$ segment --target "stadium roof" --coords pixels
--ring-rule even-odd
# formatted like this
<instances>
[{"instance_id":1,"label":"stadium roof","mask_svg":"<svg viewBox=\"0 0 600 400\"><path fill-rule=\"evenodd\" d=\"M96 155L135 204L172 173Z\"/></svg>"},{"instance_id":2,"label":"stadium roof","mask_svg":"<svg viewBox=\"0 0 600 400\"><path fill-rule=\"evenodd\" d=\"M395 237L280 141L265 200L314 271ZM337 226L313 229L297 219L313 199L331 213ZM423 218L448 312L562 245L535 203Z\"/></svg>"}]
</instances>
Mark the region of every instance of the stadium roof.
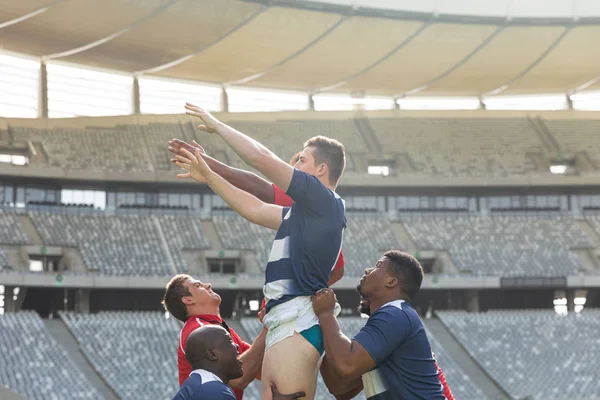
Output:
<instances>
[{"instance_id":1,"label":"stadium roof","mask_svg":"<svg viewBox=\"0 0 600 400\"><path fill-rule=\"evenodd\" d=\"M50 61L61 61L134 73L232 85L302 90L312 92L362 92L400 97L404 95L476 95L574 92L585 89L600 89L600 52L595 39L600 37L600 22L593 18L515 19L483 17L450 17L433 14L395 12L306 2L276 1L192 0L20 0L3 2L0 12L0 33L4 50L32 55Z\"/></svg>"}]
</instances>

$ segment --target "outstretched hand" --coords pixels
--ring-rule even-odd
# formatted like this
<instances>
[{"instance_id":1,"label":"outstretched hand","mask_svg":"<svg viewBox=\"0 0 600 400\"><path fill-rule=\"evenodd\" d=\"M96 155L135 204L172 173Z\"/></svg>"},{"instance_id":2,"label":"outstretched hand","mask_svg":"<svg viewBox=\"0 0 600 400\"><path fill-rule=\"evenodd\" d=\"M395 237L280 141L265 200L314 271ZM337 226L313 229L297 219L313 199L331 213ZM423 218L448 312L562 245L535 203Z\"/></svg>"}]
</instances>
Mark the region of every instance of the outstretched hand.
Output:
<instances>
[{"instance_id":1,"label":"outstretched hand","mask_svg":"<svg viewBox=\"0 0 600 400\"><path fill-rule=\"evenodd\" d=\"M298 392L291 394L287 394L289 395L279 393L277 388L275 384L271 383L272 400L284 400L293 399L291 400L299 399L306 396L304 392Z\"/></svg>"},{"instance_id":2,"label":"outstretched hand","mask_svg":"<svg viewBox=\"0 0 600 400\"><path fill-rule=\"evenodd\" d=\"M168 150L176 156L185 156L181 150L182 149L186 149L189 153L195 154L196 150L200 150L201 154L206 154L205 149L199 144L195 140L190 144L182 140L174 138L168 142ZM175 164L177 162L176 158L171 158L170 161Z\"/></svg>"},{"instance_id":3,"label":"outstretched hand","mask_svg":"<svg viewBox=\"0 0 600 400\"><path fill-rule=\"evenodd\" d=\"M217 128L220 123L220 121L213 117L209 112L202 108L198 106L194 105L190 103L186 103L185 107L187 111L186 110L186 114L200 118L203 123L198 126L199 129L208 133L213 133L217 131Z\"/></svg>"},{"instance_id":4,"label":"outstretched hand","mask_svg":"<svg viewBox=\"0 0 600 400\"><path fill-rule=\"evenodd\" d=\"M175 165L189 172L182 174L178 174L176 178L192 178L198 181L198 182L207 183L213 171L208 166L202 157L202 155L199 149L195 149L195 154L193 154L187 150L182 148L181 150L182 154L175 157L177 161L176 161Z\"/></svg>"}]
</instances>

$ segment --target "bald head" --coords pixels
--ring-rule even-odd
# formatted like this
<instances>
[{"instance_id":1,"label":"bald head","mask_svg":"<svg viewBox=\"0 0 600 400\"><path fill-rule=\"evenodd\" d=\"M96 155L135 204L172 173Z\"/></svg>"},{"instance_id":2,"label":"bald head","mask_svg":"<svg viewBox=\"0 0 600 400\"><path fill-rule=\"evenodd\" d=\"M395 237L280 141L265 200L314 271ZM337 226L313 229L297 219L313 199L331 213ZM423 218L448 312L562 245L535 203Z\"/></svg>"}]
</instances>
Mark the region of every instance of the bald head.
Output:
<instances>
[{"instance_id":1,"label":"bald head","mask_svg":"<svg viewBox=\"0 0 600 400\"><path fill-rule=\"evenodd\" d=\"M224 328L218 325L207 325L199 328L191 333L188 337L185 346L185 351L186 357L193 367L199 361L212 359L211 358L209 351L219 346L220 342L226 340L225 338L228 334Z\"/></svg>"},{"instance_id":2,"label":"bald head","mask_svg":"<svg viewBox=\"0 0 600 400\"><path fill-rule=\"evenodd\" d=\"M224 328L218 325L205 325L192 332L188 337L185 346L185 352L186 358L191 365L193 370L202 369L213 372L225 382L231 379L236 379L242 375L241 362L237 359L238 353L238 346L234 344L230 335Z\"/></svg>"}]
</instances>

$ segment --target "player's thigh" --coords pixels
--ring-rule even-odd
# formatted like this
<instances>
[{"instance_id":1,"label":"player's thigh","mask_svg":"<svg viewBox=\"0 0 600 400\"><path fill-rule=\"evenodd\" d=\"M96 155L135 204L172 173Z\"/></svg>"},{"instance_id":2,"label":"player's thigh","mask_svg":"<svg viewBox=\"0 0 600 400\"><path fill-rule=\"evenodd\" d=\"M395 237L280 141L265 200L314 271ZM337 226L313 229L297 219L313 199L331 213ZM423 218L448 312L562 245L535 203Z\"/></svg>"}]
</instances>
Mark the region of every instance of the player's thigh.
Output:
<instances>
[{"instance_id":1,"label":"player's thigh","mask_svg":"<svg viewBox=\"0 0 600 400\"><path fill-rule=\"evenodd\" d=\"M271 399L271 391L270 387L271 383L275 383L280 393L288 394L302 391L306 393L306 399L313 399L315 393L317 377L320 361L320 355L314 346L310 343L300 334L294 333L294 335L272 346L266 351L263 359L262 380L262 391L263 399Z\"/></svg>"}]
</instances>

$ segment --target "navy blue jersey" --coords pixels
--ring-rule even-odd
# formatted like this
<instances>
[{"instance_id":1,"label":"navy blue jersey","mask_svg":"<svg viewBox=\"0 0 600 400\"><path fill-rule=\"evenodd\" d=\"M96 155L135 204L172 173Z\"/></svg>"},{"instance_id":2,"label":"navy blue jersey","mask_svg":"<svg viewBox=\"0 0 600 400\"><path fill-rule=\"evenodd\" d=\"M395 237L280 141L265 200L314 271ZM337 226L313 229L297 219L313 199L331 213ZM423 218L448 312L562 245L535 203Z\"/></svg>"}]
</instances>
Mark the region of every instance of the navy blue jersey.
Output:
<instances>
[{"instance_id":1,"label":"navy blue jersey","mask_svg":"<svg viewBox=\"0 0 600 400\"><path fill-rule=\"evenodd\" d=\"M376 368L363 375L362 379L366 398L372 400L401 399L405 400L422 399L445 399L430 345L421 321L416 311L407 303L402 300L398 300L386 304L371 315L366 324L354 338L359 343L364 347L376 363Z\"/></svg>"},{"instance_id":2,"label":"navy blue jersey","mask_svg":"<svg viewBox=\"0 0 600 400\"><path fill-rule=\"evenodd\" d=\"M174 400L203 400L207 399L222 400L236 400L236 397L232 389L221 381L217 376L210 372L203 370L194 370L185 381L173 399Z\"/></svg>"},{"instance_id":3,"label":"navy blue jersey","mask_svg":"<svg viewBox=\"0 0 600 400\"><path fill-rule=\"evenodd\" d=\"M309 296L315 294L318 290L328 287L327 283L341 251L343 231L346 225L344 201L335 193L322 184L316 177L295 169L287 193L294 201L292 207L283 207L282 222L276 234L267 264L264 291L267 301L266 308L267 312L274 306L285 302L297 296Z\"/></svg>"}]
</instances>

